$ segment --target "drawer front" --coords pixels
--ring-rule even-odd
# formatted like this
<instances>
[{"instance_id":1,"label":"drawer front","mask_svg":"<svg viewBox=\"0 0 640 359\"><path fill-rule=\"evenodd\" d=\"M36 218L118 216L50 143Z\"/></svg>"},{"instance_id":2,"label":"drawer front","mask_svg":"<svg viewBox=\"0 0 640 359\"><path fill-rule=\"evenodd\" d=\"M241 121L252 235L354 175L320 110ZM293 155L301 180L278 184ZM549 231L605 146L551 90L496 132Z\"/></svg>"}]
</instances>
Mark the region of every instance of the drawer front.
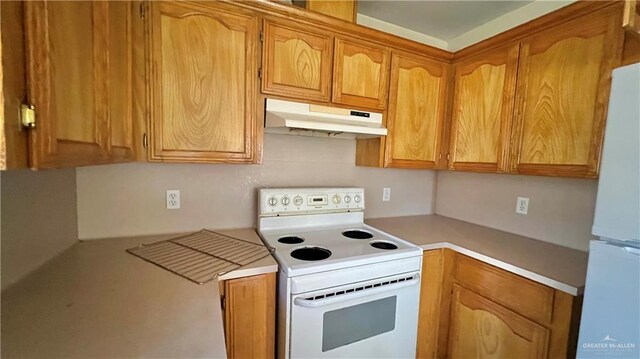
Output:
<instances>
[{"instance_id":1,"label":"drawer front","mask_svg":"<svg viewBox=\"0 0 640 359\"><path fill-rule=\"evenodd\" d=\"M552 319L554 295L554 289L505 271L463 255L457 254L455 268L455 280L462 286L472 290L519 314L531 319L541 324L550 324Z\"/></svg>"}]
</instances>

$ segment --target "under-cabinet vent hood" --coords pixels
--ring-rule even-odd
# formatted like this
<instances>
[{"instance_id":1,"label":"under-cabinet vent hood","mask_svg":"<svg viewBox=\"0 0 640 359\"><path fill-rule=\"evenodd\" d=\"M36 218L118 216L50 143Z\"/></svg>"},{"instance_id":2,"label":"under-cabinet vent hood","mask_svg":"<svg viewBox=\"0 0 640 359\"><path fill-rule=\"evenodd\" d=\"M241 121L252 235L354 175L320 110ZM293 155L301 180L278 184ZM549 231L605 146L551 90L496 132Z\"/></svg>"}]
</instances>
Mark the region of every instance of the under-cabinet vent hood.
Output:
<instances>
[{"instance_id":1,"label":"under-cabinet vent hood","mask_svg":"<svg viewBox=\"0 0 640 359\"><path fill-rule=\"evenodd\" d=\"M369 112L301 103L272 99L266 99L266 106L265 132L309 136L344 138L352 139L357 138L368 138L379 137L387 135L387 129L382 126L382 113Z\"/></svg>"}]
</instances>

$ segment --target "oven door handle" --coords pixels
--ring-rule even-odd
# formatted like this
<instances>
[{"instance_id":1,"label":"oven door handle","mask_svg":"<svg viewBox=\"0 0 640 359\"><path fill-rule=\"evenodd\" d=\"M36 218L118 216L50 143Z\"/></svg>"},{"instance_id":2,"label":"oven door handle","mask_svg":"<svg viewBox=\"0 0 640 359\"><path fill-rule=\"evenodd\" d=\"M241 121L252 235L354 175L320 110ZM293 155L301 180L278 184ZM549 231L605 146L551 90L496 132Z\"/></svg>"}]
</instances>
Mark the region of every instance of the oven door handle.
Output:
<instances>
[{"instance_id":1,"label":"oven door handle","mask_svg":"<svg viewBox=\"0 0 640 359\"><path fill-rule=\"evenodd\" d=\"M294 301L295 305L308 308L315 308L328 305L361 298L375 294L394 290L419 284L420 282L420 276L416 275L414 279L409 280L395 284L388 285L366 289L350 293L333 296L316 300L311 300L300 297L295 298Z\"/></svg>"}]
</instances>

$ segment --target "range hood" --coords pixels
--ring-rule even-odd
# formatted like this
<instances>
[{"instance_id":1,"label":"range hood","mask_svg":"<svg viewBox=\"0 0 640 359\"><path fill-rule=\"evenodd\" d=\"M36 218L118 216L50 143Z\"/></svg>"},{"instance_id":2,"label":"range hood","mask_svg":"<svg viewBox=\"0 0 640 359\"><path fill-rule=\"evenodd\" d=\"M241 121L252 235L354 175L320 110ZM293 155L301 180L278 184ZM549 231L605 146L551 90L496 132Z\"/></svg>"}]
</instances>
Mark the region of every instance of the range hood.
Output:
<instances>
[{"instance_id":1,"label":"range hood","mask_svg":"<svg viewBox=\"0 0 640 359\"><path fill-rule=\"evenodd\" d=\"M382 126L382 113L369 112L301 103L274 99L266 99L265 132L308 136L345 138L349 139L381 137L387 135L387 129Z\"/></svg>"}]
</instances>

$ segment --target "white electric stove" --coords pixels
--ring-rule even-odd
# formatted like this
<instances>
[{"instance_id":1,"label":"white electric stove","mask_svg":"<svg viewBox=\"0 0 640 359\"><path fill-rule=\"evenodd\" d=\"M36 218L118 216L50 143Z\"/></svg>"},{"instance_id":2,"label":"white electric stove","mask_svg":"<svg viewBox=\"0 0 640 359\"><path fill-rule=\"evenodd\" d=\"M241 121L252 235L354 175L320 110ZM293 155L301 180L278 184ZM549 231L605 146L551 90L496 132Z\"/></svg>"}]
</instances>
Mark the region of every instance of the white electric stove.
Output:
<instances>
[{"instance_id":1,"label":"white electric stove","mask_svg":"<svg viewBox=\"0 0 640 359\"><path fill-rule=\"evenodd\" d=\"M259 196L258 230L264 242L275 249L274 256L280 267L278 282L278 357L285 358L415 357L422 250L413 244L364 224L365 197L363 188L283 188L279 189L261 189Z\"/></svg>"}]
</instances>

